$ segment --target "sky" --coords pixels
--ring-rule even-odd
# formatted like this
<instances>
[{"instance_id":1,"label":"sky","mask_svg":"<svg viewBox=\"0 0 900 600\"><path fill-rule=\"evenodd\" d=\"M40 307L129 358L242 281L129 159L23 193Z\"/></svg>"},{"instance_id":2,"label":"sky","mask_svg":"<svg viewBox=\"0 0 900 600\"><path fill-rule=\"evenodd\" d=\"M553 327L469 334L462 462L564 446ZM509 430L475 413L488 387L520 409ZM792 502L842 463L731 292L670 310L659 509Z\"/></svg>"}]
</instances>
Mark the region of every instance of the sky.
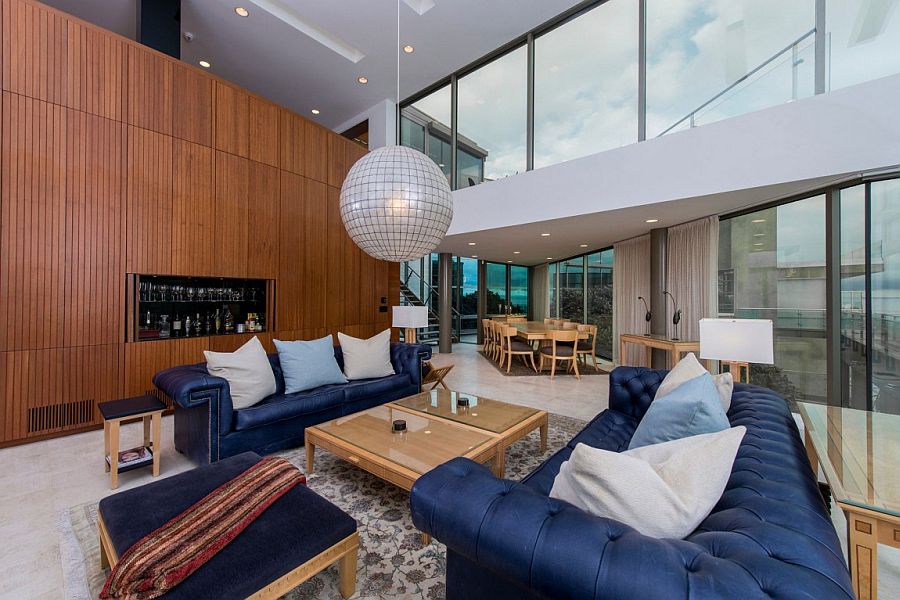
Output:
<instances>
[{"instance_id":1,"label":"sky","mask_svg":"<svg viewBox=\"0 0 900 600\"><path fill-rule=\"evenodd\" d=\"M535 168L637 142L638 0L612 0L535 39ZM815 24L815 0L649 0L648 5L647 137L659 134L758 65L812 30ZM526 66L524 47L499 58L459 81L459 132L489 151L484 176L493 180L525 170ZM832 89L900 72L900 0L827 0L829 61L828 82ZM812 35L799 44L795 69L790 51L695 116L697 126L814 94L814 52ZM416 103L416 107L449 126L450 99L448 87Z\"/></svg>"}]
</instances>

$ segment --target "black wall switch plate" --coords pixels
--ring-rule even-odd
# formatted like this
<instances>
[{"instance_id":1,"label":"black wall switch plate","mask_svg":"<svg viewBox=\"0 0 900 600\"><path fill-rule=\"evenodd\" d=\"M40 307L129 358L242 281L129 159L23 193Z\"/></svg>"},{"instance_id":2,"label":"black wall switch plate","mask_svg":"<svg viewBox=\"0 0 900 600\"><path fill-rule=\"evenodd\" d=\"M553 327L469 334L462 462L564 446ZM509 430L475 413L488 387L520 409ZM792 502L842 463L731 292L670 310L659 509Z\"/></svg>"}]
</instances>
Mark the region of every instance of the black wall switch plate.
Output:
<instances>
[{"instance_id":1,"label":"black wall switch plate","mask_svg":"<svg viewBox=\"0 0 900 600\"><path fill-rule=\"evenodd\" d=\"M387 307L385 306L380 306L379 308L379 312L384 313L388 312L387 311Z\"/></svg>"}]
</instances>

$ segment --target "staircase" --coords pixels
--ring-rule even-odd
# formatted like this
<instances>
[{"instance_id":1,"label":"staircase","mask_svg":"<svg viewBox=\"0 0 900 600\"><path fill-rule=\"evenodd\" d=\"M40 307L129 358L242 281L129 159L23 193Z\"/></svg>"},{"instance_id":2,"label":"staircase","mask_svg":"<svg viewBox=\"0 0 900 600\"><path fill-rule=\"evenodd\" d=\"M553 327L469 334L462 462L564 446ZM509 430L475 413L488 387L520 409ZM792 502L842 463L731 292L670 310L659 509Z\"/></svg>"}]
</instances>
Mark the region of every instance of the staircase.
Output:
<instances>
[{"instance_id":1,"label":"staircase","mask_svg":"<svg viewBox=\"0 0 900 600\"><path fill-rule=\"evenodd\" d=\"M409 288L406 282L401 281L400 285L401 299L401 304L406 305L424 307L428 308L428 326L424 328L419 329L417 333L417 341L422 344L437 345L438 343L440 326L439 323L439 316L431 306L418 297L418 296L413 290ZM459 342L459 338L455 329L450 336L453 343ZM432 296L435 300L438 296L434 290L430 290ZM453 309L454 315L459 314Z\"/></svg>"}]
</instances>

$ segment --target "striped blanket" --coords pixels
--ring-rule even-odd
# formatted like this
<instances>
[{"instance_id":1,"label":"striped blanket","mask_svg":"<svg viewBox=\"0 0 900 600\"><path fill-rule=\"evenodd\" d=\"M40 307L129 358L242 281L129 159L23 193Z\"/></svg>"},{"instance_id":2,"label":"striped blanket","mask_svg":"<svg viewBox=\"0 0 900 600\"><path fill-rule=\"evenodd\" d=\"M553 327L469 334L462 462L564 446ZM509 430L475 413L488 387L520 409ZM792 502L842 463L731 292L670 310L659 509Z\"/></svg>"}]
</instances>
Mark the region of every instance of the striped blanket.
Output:
<instances>
[{"instance_id":1,"label":"striped blanket","mask_svg":"<svg viewBox=\"0 0 900 600\"><path fill-rule=\"evenodd\" d=\"M125 552L113 568L100 595L100 599L148 600L161 596L185 579L225 547L270 506L298 483L305 483L305 478L296 467L283 458L266 458L215 490L161 527L144 537Z\"/></svg>"}]
</instances>

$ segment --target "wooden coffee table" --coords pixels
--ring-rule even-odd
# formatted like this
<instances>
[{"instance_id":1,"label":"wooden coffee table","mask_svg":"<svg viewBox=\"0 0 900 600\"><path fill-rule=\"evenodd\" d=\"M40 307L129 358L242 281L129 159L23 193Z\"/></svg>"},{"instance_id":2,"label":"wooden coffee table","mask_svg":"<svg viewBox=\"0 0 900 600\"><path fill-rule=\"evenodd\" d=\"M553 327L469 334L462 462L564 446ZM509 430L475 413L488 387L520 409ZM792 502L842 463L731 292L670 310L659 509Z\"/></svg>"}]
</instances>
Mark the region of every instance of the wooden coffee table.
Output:
<instances>
[{"instance_id":1,"label":"wooden coffee table","mask_svg":"<svg viewBox=\"0 0 900 600\"><path fill-rule=\"evenodd\" d=\"M546 451L548 428L548 414L544 411L524 406L507 403L461 392L446 390L431 390L393 402L387 405L395 410L416 413L435 419L439 419L481 432L497 439L498 445L498 476L503 477L505 466L505 452L508 447L536 429L540 429L540 452Z\"/></svg>"},{"instance_id":2,"label":"wooden coffee table","mask_svg":"<svg viewBox=\"0 0 900 600\"><path fill-rule=\"evenodd\" d=\"M315 448L319 447L375 475L408 491L421 475L456 457L466 457L480 463L490 462L494 473L500 476L502 467L498 437L451 421L411 412L401 412L387 404L363 411L306 429L307 474L313 474ZM403 433L394 433L391 428L393 419L404 419L408 429Z\"/></svg>"}]
</instances>

